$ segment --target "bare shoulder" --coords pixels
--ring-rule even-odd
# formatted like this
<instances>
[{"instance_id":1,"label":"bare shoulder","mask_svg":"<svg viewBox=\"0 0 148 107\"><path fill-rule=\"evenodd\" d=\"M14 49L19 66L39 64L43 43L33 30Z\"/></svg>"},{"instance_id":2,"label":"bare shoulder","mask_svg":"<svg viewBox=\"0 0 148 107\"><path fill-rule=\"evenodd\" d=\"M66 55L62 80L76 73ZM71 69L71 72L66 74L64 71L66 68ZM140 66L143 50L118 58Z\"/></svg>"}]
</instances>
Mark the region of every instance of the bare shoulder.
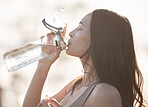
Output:
<instances>
[{"instance_id":1,"label":"bare shoulder","mask_svg":"<svg viewBox=\"0 0 148 107\"><path fill-rule=\"evenodd\" d=\"M120 94L118 90L113 86L105 83L103 83L96 85L96 86L88 98L85 104L86 106L84 107L91 107L89 106L94 107L122 107L122 103Z\"/></svg>"}]
</instances>

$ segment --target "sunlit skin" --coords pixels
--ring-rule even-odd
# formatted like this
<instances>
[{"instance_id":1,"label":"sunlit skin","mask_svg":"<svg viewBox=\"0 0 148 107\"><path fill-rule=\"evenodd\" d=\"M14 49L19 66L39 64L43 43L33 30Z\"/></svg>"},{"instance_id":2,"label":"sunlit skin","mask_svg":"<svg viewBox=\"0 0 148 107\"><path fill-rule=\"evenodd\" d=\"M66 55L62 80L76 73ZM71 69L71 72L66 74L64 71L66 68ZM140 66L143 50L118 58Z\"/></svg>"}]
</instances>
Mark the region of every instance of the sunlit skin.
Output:
<instances>
[{"instance_id":1,"label":"sunlit skin","mask_svg":"<svg viewBox=\"0 0 148 107\"><path fill-rule=\"evenodd\" d=\"M89 14L81 20L77 28L75 29L71 32L70 32L69 36L72 38L69 40L68 49L66 51L67 54L70 55L78 57L82 56L88 49L90 45L90 26L89 22L90 24L91 14Z\"/></svg>"},{"instance_id":2,"label":"sunlit skin","mask_svg":"<svg viewBox=\"0 0 148 107\"><path fill-rule=\"evenodd\" d=\"M60 54L60 49L59 49L55 47L48 47L46 51L50 50L54 50L53 54L49 51L48 54L52 54L52 58L48 57L39 61L38 66L30 85L25 98L24 102L23 107L31 107L36 106L39 104L43 107L48 107L48 103L49 103L54 107L66 107L71 105L75 100L79 98L82 93L87 89L89 85L97 81L99 81L99 79L96 74L95 70L92 71L90 66L87 65L83 66L84 72L84 76L83 76L81 84L78 85L75 90L73 94L68 93L72 87L72 84L74 80L67 84L63 89L53 96L52 97L48 97L40 102L41 94L47 75L52 64L59 58ZM77 28L70 32L69 35L71 37L68 44L68 48L66 51L67 54L73 56L78 57L80 58L88 49L90 45L90 25L92 14L93 13L89 13L81 20ZM103 83L96 85L96 86L86 101L84 105L84 107L122 107L122 104L120 95L117 89L111 85L104 83ZM93 66L91 58L90 56L87 61L87 63L93 67ZM86 56L85 56L81 58L82 64L86 59L87 54ZM93 76L88 75L89 71L92 75Z\"/></svg>"}]
</instances>

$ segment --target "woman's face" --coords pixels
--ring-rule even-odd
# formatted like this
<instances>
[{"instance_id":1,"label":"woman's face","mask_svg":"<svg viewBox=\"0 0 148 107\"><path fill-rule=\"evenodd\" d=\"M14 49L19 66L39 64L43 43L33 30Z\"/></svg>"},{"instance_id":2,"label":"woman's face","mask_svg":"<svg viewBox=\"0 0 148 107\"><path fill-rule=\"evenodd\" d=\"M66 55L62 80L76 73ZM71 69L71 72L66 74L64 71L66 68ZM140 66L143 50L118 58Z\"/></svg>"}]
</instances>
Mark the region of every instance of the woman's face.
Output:
<instances>
[{"instance_id":1,"label":"woman's face","mask_svg":"<svg viewBox=\"0 0 148 107\"><path fill-rule=\"evenodd\" d=\"M92 13L90 13L86 15L80 22L78 27L69 33L70 38L71 37L68 44L68 49L66 51L67 54L70 55L78 57L81 57L88 49L90 45L90 25Z\"/></svg>"}]
</instances>

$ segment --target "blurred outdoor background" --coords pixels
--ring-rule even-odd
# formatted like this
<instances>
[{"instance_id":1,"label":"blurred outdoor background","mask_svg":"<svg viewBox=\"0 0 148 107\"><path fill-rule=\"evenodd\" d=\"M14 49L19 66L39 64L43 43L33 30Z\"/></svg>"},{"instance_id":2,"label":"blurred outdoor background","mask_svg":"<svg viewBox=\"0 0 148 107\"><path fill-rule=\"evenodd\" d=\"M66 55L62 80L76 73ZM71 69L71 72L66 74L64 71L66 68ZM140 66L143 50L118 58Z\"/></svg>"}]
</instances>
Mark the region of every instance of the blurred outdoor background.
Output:
<instances>
[{"instance_id":1,"label":"blurred outdoor background","mask_svg":"<svg viewBox=\"0 0 148 107\"><path fill-rule=\"evenodd\" d=\"M48 24L53 22L50 22L54 13L64 7L64 12L57 19L63 23L67 22L68 26L67 33L67 38L69 32L78 26L79 22L87 13L91 12L95 9L100 9L102 8L111 10L125 16L130 20L133 30L134 37L137 57L139 66L142 72L144 79L144 97L148 102L148 0L89 0L31 0L0 0L0 107L21 107L24 98L28 87L32 77L36 69L37 63L36 62L17 71L13 72L8 72L8 71L3 61L3 54L8 51L12 49L16 48L40 38L40 36L45 34L49 32L43 25L41 21L44 17L48 20ZM80 60L77 58L66 55L64 51L63 51L60 58L55 62L51 69L49 73L48 78L44 87L42 98L45 98L45 94L51 96L60 90L64 86L73 79L78 76L82 74L82 68Z\"/></svg>"}]
</instances>

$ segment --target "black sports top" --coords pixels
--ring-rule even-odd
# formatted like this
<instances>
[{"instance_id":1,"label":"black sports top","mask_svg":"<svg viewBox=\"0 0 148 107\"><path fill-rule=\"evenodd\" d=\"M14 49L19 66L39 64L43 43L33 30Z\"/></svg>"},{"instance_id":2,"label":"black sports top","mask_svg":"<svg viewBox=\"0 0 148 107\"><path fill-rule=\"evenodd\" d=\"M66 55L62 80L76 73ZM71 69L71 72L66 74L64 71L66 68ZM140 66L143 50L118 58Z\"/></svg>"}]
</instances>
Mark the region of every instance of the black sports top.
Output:
<instances>
[{"instance_id":1,"label":"black sports top","mask_svg":"<svg viewBox=\"0 0 148 107\"><path fill-rule=\"evenodd\" d=\"M68 107L83 107L84 105L84 104L91 93L97 84L102 83L100 82L96 82L94 83L88 87L78 99L70 106Z\"/></svg>"}]
</instances>

